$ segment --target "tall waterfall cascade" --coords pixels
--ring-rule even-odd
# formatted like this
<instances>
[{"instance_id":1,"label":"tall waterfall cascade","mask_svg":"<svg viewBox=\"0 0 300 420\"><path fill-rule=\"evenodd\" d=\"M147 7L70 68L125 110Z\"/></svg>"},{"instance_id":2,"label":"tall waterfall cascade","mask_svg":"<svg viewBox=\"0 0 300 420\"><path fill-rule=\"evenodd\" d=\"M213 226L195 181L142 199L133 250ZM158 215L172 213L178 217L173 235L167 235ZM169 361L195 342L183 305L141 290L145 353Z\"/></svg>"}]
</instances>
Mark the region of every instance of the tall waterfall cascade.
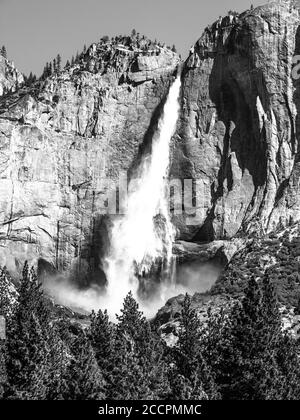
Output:
<instances>
[{"instance_id":1,"label":"tall waterfall cascade","mask_svg":"<svg viewBox=\"0 0 300 420\"><path fill-rule=\"evenodd\" d=\"M159 265L165 267L166 273L171 266L172 256L172 247L175 237L175 230L170 220L169 203L168 177L170 156L170 141L175 131L179 112L180 76L178 76L171 86L168 95L156 132L152 140L152 149L151 154L145 155L138 169L136 177L130 181L128 188L127 209L126 214L114 222L110 234L110 248L105 260L105 269L107 280L106 300L109 304L110 312L119 312L124 298L130 290L137 299L140 285L140 279L149 276L154 267Z\"/></svg>"}]
</instances>

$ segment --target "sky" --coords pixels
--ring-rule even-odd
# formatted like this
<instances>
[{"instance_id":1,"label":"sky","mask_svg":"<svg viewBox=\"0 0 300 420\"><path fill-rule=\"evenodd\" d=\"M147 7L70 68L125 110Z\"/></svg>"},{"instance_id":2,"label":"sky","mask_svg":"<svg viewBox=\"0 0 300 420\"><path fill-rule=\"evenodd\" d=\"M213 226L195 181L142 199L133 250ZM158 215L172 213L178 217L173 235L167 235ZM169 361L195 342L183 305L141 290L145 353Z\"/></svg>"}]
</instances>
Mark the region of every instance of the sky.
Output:
<instances>
[{"instance_id":1,"label":"sky","mask_svg":"<svg viewBox=\"0 0 300 420\"><path fill-rule=\"evenodd\" d=\"M230 10L235 10L241 12L249 8L251 4L255 6L267 3L267 0L0 0L0 45L6 45L9 59L13 60L17 68L26 74L32 71L39 76L46 62L52 60L59 52L64 61L70 58L77 50L81 52L85 43L88 47L92 42L96 42L104 35L114 36L122 34L130 34L133 28L152 39L156 39L169 45L175 44L179 53L185 57L189 49L201 35L206 26Z\"/></svg>"}]
</instances>

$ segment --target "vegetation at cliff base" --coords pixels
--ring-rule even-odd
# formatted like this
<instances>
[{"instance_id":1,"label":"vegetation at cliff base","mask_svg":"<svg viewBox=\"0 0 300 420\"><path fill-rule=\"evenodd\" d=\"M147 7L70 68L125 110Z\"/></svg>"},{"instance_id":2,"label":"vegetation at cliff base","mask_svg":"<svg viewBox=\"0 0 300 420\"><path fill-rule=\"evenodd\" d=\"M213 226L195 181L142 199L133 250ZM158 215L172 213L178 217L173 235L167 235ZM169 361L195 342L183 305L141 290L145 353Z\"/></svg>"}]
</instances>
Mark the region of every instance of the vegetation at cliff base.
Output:
<instances>
[{"instance_id":1,"label":"vegetation at cliff base","mask_svg":"<svg viewBox=\"0 0 300 420\"><path fill-rule=\"evenodd\" d=\"M200 321L196 310L192 308L191 298L186 294L179 320L178 338L174 346L167 346L159 334L156 326L145 318L130 292L125 299L116 324L111 323L106 310L91 314L89 326L85 328L61 313L57 316L50 308L48 299L44 294L33 270L26 263L15 301L9 302L8 284L2 271L0 287L1 315L6 321L6 340L0 340L0 399L42 400L135 399L211 400L220 399L233 400L300 399L300 353L299 342L288 332L283 331L279 306L273 280L270 274L266 274L260 283L251 277L242 298L230 308L222 309L215 313L209 313L207 322Z\"/></svg>"}]
</instances>

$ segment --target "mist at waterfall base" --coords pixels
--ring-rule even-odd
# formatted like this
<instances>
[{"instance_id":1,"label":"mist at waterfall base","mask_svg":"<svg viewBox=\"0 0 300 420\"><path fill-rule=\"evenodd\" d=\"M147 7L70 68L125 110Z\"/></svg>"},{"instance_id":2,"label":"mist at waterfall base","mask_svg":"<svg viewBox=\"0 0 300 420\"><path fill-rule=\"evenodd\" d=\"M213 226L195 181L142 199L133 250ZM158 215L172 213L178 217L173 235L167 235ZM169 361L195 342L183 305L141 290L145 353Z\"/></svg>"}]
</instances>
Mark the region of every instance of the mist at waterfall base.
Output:
<instances>
[{"instance_id":1,"label":"mist at waterfall base","mask_svg":"<svg viewBox=\"0 0 300 420\"><path fill-rule=\"evenodd\" d=\"M191 294L198 293L203 293L209 290L214 285L224 266L217 260L204 263L197 261L189 262L178 266L174 275L174 280L171 286L165 288L164 293L155 293L151 295L146 299L139 303L140 307L148 318L154 317L158 310L165 305L167 300L175 296L187 293ZM88 314L93 310L108 310L113 320L115 313L108 307L109 301L105 299L105 295L102 288L96 284L92 285L87 289L78 289L73 282L62 275L57 276L48 276L43 279L43 288L46 293L54 299L56 303L62 305L80 313ZM117 308L117 314L121 308Z\"/></svg>"},{"instance_id":2,"label":"mist at waterfall base","mask_svg":"<svg viewBox=\"0 0 300 420\"><path fill-rule=\"evenodd\" d=\"M99 308L106 309L112 318L119 313L126 295L131 291L146 316L152 317L158 309L165 304L166 300L181 293L200 291L206 291L218 276L219 270L213 265L182 267L177 271L175 259L172 254L172 249L176 233L170 217L168 180L170 156L170 143L175 131L180 108L179 101L181 83L179 75L170 88L157 129L152 140L152 151L144 156L131 181L129 182L125 216L118 216L112 219L112 226L110 230L110 244L103 262L103 267L107 281L105 290L95 285L87 290L79 291L75 289L72 283L64 281L54 281L48 280L45 285L58 302L76 309L95 310ZM201 270L206 274L201 276Z\"/></svg>"}]
</instances>

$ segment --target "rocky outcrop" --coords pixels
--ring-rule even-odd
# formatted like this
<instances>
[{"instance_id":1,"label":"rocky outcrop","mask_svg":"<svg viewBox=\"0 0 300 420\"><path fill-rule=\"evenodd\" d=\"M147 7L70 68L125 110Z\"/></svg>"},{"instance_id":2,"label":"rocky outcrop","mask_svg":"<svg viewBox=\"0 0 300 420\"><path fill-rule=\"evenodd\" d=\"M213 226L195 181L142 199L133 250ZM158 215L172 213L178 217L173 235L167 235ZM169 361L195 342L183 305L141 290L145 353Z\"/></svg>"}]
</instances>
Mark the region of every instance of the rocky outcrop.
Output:
<instances>
[{"instance_id":1,"label":"rocky outcrop","mask_svg":"<svg viewBox=\"0 0 300 420\"><path fill-rule=\"evenodd\" d=\"M22 74L15 68L14 64L5 58L0 54L0 96L6 93L16 91L21 84L24 83L24 78Z\"/></svg>"},{"instance_id":2,"label":"rocky outcrop","mask_svg":"<svg viewBox=\"0 0 300 420\"><path fill-rule=\"evenodd\" d=\"M205 293L197 293L191 298L192 307L196 312L200 320L204 325L207 321L209 312L215 313L222 309L226 311L243 298L246 289L251 278L253 278L261 285L266 274L271 279L277 293L282 319L282 327L298 339L300 335L299 296L300 264L300 225L298 223L289 227L261 238L248 238L247 242L238 248L211 289ZM169 300L158 312L154 320L166 342L172 346L177 341L179 326L179 318L185 296L181 295ZM205 255L199 244L190 245L186 252L189 257L197 257L201 260ZM215 245L209 244L208 249L213 250ZM227 241L238 245L237 239L233 241ZM180 249L184 249L187 245L182 243Z\"/></svg>"},{"instance_id":3,"label":"rocky outcrop","mask_svg":"<svg viewBox=\"0 0 300 420\"><path fill-rule=\"evenodd\" d=\"M139 158L142 149L147 143L156 124L159 111L179 62L179 57L169 49L157 46L155 51L133 49L106 41L92 45L76 64L37 83L29 89L24 87L1 101L0 132L0 262L13 274L19 272L25 259L38 266L40 273L44 270L74 271L82 273L80 281L102 279L99 263L104 235L101 230L103 214L106 210L105 194L110 188L106 181L117 180L121 172L131 170Z\"/></svg>"},{"instance_id":4,"label":"rocky outcrop","mask_svg":"<svg viewBox=\"0 0 300 420\"><path fill-rule=\"evenodd\" d=\"M241 251L247 244L247 238L235 238L231 240L218 240L208 243L199 243L182 241L178 241L174 244L173 249L173 254L176 256L178 263L187 263L195 261L201 262L205 263L218 257L223 264L226 264L231 261L231 260L236 253Z\"/></svg>"},{"instance_id":5,"label":"rocky outcrop","mask_svg":"<svg viewBox=\"0 0 300 420\"><path fill-rule=\"evenodd\" d=\"M239 15L229 15L208 27L192 49L183 69L183 89L181 122L174 141L172 172L173 177L201 179L203 183L200 206L203 210L192 226L187 226L185 218L177 218L181 238L198 241L231 238L238 234L254 232L259 235L300 220L300 184L299 113L300 99L299 95L300 83L292 77L293 57L300 53L299 11L288 1L270 3Z\"/></svg>"}]
</instances>

